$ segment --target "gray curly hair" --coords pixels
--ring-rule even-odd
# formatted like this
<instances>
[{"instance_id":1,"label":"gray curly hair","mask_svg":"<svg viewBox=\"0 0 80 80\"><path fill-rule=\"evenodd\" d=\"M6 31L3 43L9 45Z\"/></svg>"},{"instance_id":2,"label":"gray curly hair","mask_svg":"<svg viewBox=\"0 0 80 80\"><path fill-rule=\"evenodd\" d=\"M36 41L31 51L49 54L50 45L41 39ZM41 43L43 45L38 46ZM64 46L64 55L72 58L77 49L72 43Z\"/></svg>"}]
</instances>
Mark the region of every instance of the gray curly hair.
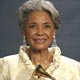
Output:
<instances>
[{"instance_id":1,"label":"gray curly hair","mask_svg":"<svg viewBox=\"0 0 80 80\"><path fill-rule=\"evenodd\" d=\"M30 12L36 10L40 10L48 12L50 16L51 17L54 24L55 29L58 29L60 26L59 14L57 10L56 10L54 6L50 1L44 0L31 0L27 1L19 7L19 9L17 13L19 26L22 31L24 28L24 23L28 16Z\"/></svg>"}]
</instances>

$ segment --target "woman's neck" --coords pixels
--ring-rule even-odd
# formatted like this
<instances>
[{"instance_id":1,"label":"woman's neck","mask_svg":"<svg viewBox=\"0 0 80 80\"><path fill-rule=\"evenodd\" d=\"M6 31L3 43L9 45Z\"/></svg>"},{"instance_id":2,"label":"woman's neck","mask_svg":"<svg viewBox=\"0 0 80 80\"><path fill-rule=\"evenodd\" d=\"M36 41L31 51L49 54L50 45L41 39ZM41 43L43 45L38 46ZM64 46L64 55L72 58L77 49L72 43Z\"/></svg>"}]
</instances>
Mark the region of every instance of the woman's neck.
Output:
<instances>
[{"instance_id":1,"label":"woman's neck","mask_svg":"<svg viewBox=\"0 0 80 80\"><path fill-rule=\"evenodd\" d=\"M45 68L47 68L48 67L50 62L52 58L50 57L52 57L49 53L48 49L43 50L39 51L31 49L30 48L29 55L29 56L33 64L33 65L38 66L36 65L41 65Z\"/></svg>"}]
</instances>

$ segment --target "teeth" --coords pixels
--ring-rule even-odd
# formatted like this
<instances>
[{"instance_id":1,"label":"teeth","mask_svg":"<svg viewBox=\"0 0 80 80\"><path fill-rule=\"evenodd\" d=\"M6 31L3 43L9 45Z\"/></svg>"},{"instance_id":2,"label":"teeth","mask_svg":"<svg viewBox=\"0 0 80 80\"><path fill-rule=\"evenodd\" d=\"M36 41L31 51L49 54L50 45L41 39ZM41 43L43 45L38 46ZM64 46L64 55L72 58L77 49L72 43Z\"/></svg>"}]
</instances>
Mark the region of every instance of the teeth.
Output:
<instances>
[{"instance_id":1,"label":"teeth","mask_svg":"<svg viewBox=\"0 0 80 80\"><path fill-rule=\"evenodd\" d=\"M45 40L36 40L36 42L41 43L45 42Z\"/></svg>"}]
</instances>

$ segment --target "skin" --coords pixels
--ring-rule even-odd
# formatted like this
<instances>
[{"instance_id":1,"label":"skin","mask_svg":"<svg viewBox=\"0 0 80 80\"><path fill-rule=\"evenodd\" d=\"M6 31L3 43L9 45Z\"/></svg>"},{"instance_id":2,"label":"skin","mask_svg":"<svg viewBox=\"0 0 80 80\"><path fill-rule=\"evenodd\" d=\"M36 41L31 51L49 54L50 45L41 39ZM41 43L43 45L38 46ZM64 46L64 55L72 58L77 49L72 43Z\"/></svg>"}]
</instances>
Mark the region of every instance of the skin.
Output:
<instances>
[{"instance_id":1,"label":"skin","mask_svg":"<svg viewBox=\"0 0 80 80\"><path fill-rule=\"evenodd\" d=\"M54 36L56 31L54 27L54 25L51 18L50 17L47 12L43 11L34 11L30 13L27 20L25 22L25 28L23 32L23 36L24 34L26 38L26 40L28 43L30 47L29 54L29 56L32 62L35 66L39 64L41 64L44 68L45 70L47 68L50 63L51 59L52 59L52 55L49 54L48 48L52 41L53 36Z\"/></svg>"}]
</instances>

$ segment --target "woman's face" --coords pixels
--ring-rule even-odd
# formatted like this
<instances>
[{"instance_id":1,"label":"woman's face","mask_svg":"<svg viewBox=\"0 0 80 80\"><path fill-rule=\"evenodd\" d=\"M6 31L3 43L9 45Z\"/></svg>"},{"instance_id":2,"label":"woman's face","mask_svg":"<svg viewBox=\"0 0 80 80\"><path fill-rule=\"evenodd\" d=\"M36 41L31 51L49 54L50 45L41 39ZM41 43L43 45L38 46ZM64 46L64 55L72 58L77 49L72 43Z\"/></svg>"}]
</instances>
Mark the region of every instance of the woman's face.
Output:
<instances>
[{"instance_id":1,"label":"woman's face","mask_svg":"<svg viewBox=\"0 0 80 80\"><path fill-rule=\"evenodd\" d=\"M30 13L27 20L25 22L25 27L24 32L23 32L26 38L26 40L28 43L30 47L31 48L37 50L43 50L48 48L52 41L53 35L55 35L55 32L54 25L50 17L47 12L43 11L34 11Z\"/></svg>"}]
</instances>

